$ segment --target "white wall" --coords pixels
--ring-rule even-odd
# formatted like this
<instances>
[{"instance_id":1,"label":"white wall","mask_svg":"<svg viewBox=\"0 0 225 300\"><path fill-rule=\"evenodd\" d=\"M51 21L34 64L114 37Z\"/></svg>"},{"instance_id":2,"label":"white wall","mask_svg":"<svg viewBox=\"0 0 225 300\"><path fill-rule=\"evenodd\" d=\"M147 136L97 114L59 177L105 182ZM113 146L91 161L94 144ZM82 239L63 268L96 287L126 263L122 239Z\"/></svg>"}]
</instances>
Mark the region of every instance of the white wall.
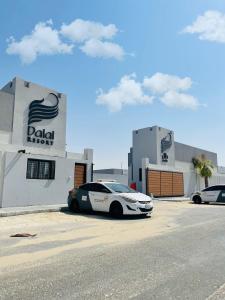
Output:
<instances>
[{"instance_id":1,"label":"white wall","mask_svg":"<svg viewBox=\"0 0 225 300\"><path fill-rule=\"evenodd\" d=\"M8 153L6 155L5 164L4 181L2 199L2 207L24 206L31 205L59 204L66 203L68 192L73 186L74 180L74 161L66 159L46 156L33 156L20 153ZM47 159L56 160L55 180L48 180L26 179L27 163L27 158Z\"/></svg>"},{"instance_id":2,"label":"white wall","mask_svg":"<svg viewBox=\"0 0 225 300\"><path fill-rule=\"evenodd\" d=\"M0 132L0 207L20 206L44 204L66 203L68 192L74 185L74 169L75 163L83 163L87 164L87 181L91 180L93 157L93 149L84 149L84 153L66 153L65 147L66 131L66 96L55 91L29 82L29 87L25 86L25 81L17 77L2 89L1 94L3 101L1 103L4 107L4 114L9 120L8 128L5 128L6 122L2 121L0 124L3 128ZM46 132L55 131L54 145L39 144L27 142L27 131L29 106L32 101L45 98L44 105L55 105L56 100L54 96L48 94L53 93L59 97L59 113L54 119L44 120L30 125L39 130L45 129ZM27 163L28 158L55 160L56 164L55 176L55 180L48 180L26 179ZM9 93L7 97L14 100L13 110L11 105L9 110L4 92ZM26 154L18 153L19 150L25 150Z\"/></svg>"},{"instance_id":3,"label":"white wall","mask_svg":"<svg viewBox=\"0 0 225 300\"><path fill-rule=\"evenodd\" d=\"M174 166L175 161L174 140L174 136L173 132L169 130L158 126L154 126L152 127L145 128L133 131L132 150L133 180L131 174L132 169L131 168L131 164L128 169L129 177L129 183L135 182L138 190L142 190L143 183L139 181L139 168L142 168L142 158L148 158L150 163L153 164L163 166L165 165ZM166 163L162 161L161 144L161 140L167 136L171 132L172 136L172 143L170 147L164 152L168 154L168 160Z\"/></svg>"},{"instance_id":4,"label":"white wall","mask_svg":"<svg viewBox=\"0 0 225 300\"><path fill-rule=\"evenodd\" d=\"M201 190L205 188L205 184L204 179L199 176L194 168L192 163L188 163L176 161L175 164L176 168L181 170L184 176L184 191L186 196L190 196L193 192ZM213 174L213 175L209 180L209 185L224 184L225 184L225 174L218 173L217 169L214 169Z\"/></svg>"},{"instance_id":5,"label":"white wall","mask_svg":"<svg viewBox=\"0 0 225 300\"><path fill-rule=\"evenodd\" d=\"M11 152L16 152L20 150L24 150L29 154L36 154L47 155L63 157L64 159L65 155L65 151L61 151L54 149L42 149L34 147L29 147L21 145L15 144L5 144L1 143L2 141L0 140L0 151ZM81 157L83 157L83 154L81 154Z\"/></svg>"},{"instance_id":6,"label":"white wall","mask_svg":"<svg viewBox=\"0 0 225 300\"><path fill-rule=\"evenodd\" d=\"M184 192L185 196L190 196L194 191L198 191L202 189L203 187L203 180L199 177L194 169L193 164L177 161L175 163L176 168L181 172L183 173L184 185Z\"/></svg>"},{"instance_id":7,"label":"white wall","mask_svg":"<svg viewBox=\"0 0 225 300\"><path fill-rule=\"evenodd\" d=\"M0 107L1 105L0 114L0 129L1 131L10 132L12 131L13 119L14 98L15 97L11 94L4 92L0 90Z\"/></svg>"},{"instance_id":8,"label":"white wall","mask_svg":"<svg viewBox=\"0 0 225 300\"><path fill-rule=\"evenodd\" d=\"M6 144L6 145L10 143L11 143L12 133L10 132L0 130L0 140L1 144Z\"/></svg>"},{"instance_id":9,"label":"white wall","mask_svg":"<svg viewBox=\"0 0 225 300\"><path fill-rule=\"evenodd\" d=\"M83 160L76 160L44 155L38 155L7 152L0 152L0 207L10 207L19 206L57 204L66 203L68 194L68 191L74 187L74 171L75 163L83 163L87 164L87 181L91 181L92 165L92 157L89 149L90 156L86 160L83 154ZM48 160L53 160L56 162L55 175L55 180L26 179L27 165L27 159L29 158Z\"/></svg>"},{"instance_id":10,"label":"white wall","mask_svg":"<svg viewBox=\"0 0 225 300\"><path fill-rule=\"evenodd\" d=\"M32 101L45 99L43 103L45 105L55 105L55 99L48 98L50 92L58 95L58 92L48 88L43 87L33 83L29 83L29 87L25 87L25 81L17 77L14 79L15 85L15 99L13 121L12 144L22 145L30 147L34 147L42 149L52 149L60 151L65 151L66 125L66 97L63 93L59 99L59 106L58 104L59 111L58 115L54 118L49 120L44 120L30 125L36 128L36 130L40 130L44 129L48 132L54 131L55 133L54 143L52 146L48 145L27 142L27 131L29 106ZM54 103L50 103L50 102L54 100ZM46 101L51 101L48 103L44 102Z\"/></svg>"},{"instance_id":11,"label":"white wall","mask_svg":"<svg viewBox=\"0 0 225 300\"><path fill-rule=\"evenodd\" d=\"M118 182L122 183L126 185L128 185L128 174L120 175L122 174L106 174L98 173L94 173L93 176L93 180L95 181L100 179L107 180L116 180Z\"/></svg>"},{"instance_id":12,"label":"white wall","mask_svg":"<svg viewBox=\"0 0 225 300\"><path fill-rule=\"evenodd\" d=\"M150 128L145 128L133 131L132 142L132 157L133 175L133 179L128 183L135 182L138 190L141 190L142 184L139 180L139 170L142 166L142 158L146 157L147 158L148 158L151 163L156 164L157 162L157 142L156 144L157 135L156 130L152 129L154 128L148 127ZM131 173L131 168L128 168L129 176L129 178L131 178L130 171Z\"/></svg>"},{"instance_id":13,"label":"white wall","mask_svg":"<svg viewBox=\"0 0 225 300\"><path fill-rule=\"evenodd\" d=\"M174 135L172 131L172 145L165 151L168 155L168 162L162 162L161 143L162 139L167 136L170 130L158 126L154 126L133 131L133 137L131 161L128 167L129 179L129 183L135 182L137 186L137 190L146 192L146 169L173 171L182 172L184 177L184 192L186 196L188 196L195 191L200 190L204 188L204 181L195 171L191 160L194 156L203 152L207 154L207 156L212 157L213 161L217 163L217 155L214 153L178 143L176 143L177 156L181 158L182 161L176 160L175 150ZM209 180L209 185L218 184L225 184L225 168L218 167L220 168L214 170L213 175ZM139 168L142 168L142 182L139 181ZM131 176L132 170L133 166L133 180Z\"/></svg>"}]
</instances>

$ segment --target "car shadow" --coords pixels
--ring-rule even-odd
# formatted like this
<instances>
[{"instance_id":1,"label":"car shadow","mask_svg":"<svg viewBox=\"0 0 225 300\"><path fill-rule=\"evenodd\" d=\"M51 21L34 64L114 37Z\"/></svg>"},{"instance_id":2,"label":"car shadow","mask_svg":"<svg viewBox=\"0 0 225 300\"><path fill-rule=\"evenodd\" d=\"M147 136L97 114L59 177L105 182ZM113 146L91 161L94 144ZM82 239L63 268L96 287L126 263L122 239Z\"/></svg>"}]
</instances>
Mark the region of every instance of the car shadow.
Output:
<instances>
[{"instance_id":1,"label":"car shadow","mask_svg":"<svg viewBox=\"0 0 225 300\"><path fill-rule=\"evenodd\" d=\"M88 218L97 219L101 219L115 221L122 220L120 221L127 220L140 220L147 219L151 218L151 215L125 215L121 217L113 217L108 213L102 212L88 211L84 211L78 212L76 213L69 210L70 209L66 207L62 207L64 208L61 208L60 212L69 215L80 216L84 216Z\"/></svg>"},{"instance_id":2,"label":"car shadow","mask_svg":"<svg viewBox=\"0 0 225 300\"><path fill-rule=\"evenodd\" d=\"M197 204L191 201L188 203L194 205L198 205L203 206L201 205L208 206L225 206L225 203L223 202L218 202L204 203L204 202L200 204Z\"/></svg>"}]
</instances>

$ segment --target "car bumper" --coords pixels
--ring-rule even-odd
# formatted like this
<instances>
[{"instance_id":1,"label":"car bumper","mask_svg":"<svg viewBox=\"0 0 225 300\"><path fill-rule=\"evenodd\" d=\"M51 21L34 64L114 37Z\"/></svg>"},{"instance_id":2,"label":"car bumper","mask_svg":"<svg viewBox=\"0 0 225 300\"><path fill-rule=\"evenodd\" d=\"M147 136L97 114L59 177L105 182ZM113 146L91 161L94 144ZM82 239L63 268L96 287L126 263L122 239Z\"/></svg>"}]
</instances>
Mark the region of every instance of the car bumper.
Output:
<instances>
[{"instance_id":1,"label":"car bumper","mask_svg":"<svg viewBox=\"0 0 225 300\"><path fill-rule=\"evenodd\" d=\"M137 204L130 203L126 203L124 209L123 208L124 215L132 215L151 214L153 210L153 205L152 203L146 204L141 204L137 203Z\"/></svg>"}]
</instances>

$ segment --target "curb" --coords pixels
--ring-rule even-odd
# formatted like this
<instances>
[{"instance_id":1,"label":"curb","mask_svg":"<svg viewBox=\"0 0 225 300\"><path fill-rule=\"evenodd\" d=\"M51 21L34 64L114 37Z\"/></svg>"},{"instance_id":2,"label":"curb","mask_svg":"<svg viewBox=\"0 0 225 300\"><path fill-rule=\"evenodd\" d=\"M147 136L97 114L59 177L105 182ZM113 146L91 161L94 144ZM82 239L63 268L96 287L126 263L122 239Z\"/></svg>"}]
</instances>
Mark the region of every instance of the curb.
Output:
<instances>
[{"instance_id":1,"label":"curb","mask_svg":"<svg viewBox=\"0 0 225 300\"><path fill-rule=\"evenodd\" d=\"M190 202L191 200L190 198L178 199L173 199L163 198L165 199L161 198L153 198L153 202L154 201L162 202L160 201L165 202Z\"/></svg>"},{"instance_id":2,"label":"curb","mask_svg":"<svg viewBox=\"0 0 225 300\"><path fill-rule=\"evenodd\" d=\"M22 215L38 213L55 212L66 211L68 210L67 205L63 205L65 204L57 206L41 207L33 207L15 208L6 208L0 209L0 217L6 217Z\"/></svg>"}]
</instances>

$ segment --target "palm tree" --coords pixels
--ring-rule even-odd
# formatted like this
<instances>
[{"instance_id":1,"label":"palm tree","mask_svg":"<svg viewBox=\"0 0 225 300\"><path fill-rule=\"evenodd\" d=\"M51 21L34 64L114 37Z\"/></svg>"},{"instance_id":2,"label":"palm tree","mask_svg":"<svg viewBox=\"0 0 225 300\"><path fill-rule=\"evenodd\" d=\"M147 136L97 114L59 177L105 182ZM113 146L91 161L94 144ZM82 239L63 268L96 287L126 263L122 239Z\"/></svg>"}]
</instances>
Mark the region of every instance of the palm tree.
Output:
<instances>
[{"instance_id":1,"label":"palm tree","mask_svg":"<svg viewBox=\"0 0 225 300\"><path fill-rule=\"evenodd\" d=\"M205 182L205 187L207 188L209 185L209 179L212 175L212 171L214 167L214 166L211 160L206 159L205 155L203 154L198 157L194 157L192 160L192 162L199 175L203 178L204 178Z\"/></svg>"}]
</instances>

